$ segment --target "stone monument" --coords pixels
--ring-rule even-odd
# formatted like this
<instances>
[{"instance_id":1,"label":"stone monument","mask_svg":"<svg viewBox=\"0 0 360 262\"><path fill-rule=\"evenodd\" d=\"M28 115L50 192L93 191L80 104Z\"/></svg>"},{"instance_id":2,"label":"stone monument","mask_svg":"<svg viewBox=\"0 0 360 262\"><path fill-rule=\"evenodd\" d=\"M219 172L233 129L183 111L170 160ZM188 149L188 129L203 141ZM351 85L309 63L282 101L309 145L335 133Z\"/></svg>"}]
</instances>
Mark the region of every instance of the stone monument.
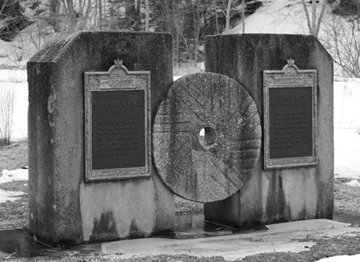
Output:
<instances>
[{"instance_id":1,"label":"stone monument","mask_svg":"<svg viewBox=\"0 0 360 262\"><path fill-rule=\"evenodd\" d=\"M333 66L331 58L315 37L298 35L226 35L207 37L205 45L205 72L185 76L172 83L172 38L169 34L112 32L81 32L74 34L56 36L28 62L29 102L29 163L30 233L43 241L55 244L106 241L126 238L145 237L174 230L174 194L187 199L204 203L205 219L241 228L285 221L319 218L332 218L334 157L333 149Z\"/></svg>"},{"instance_id":2,"label":"stone monument","mask_svg":"<svg viewBox=\"0 0 360 262\"><path fill-rule=\"evenodd\" d=\"M248 182L236 193L224 200L205 204L205 218L243 228L258 224L265 224L296 220L319 218L332 218L333 208L334 143L333 138L333 62L331 57L315 37L300 35L268 35L245 34L241 35L227 35L207 37L205 45L205 71L229 76L243 86L254 100L260 116L264 139L260 157Z\"/></svg>"},{"instance_id":3,"label":"stone monument","mask_svg":"<svg viewBox=\"0 0 360 262\"><path fill-rule=\"evenodd\" d=\"M29 186L30 214L29 231L39 239L50 244L74 244L86 241L94 242L136 237L144 237L173 230L174 224L174 204L173 195L164 185L155 171L151 159L151 125L158 105L172 84L172 40L170 34L110 32L80 32L72 34L57 35L28 62L29 102L28 136L29 140Z\"/></svg>"}]
</instances>

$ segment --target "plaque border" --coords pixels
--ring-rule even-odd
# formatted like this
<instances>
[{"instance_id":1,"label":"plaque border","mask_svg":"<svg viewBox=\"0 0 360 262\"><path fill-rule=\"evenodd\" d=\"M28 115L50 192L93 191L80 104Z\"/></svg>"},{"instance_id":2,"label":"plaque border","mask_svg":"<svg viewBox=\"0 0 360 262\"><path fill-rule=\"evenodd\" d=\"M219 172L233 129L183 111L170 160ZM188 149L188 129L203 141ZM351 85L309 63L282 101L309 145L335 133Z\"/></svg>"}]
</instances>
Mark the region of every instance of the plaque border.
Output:
<instances>
[{"instance_id":1,"label":"plaque border","mask_svg":"<svg viewBox=\"0 0 360 262\"><path fill-rule=\"evenodd\" d=\"M317 70L299 70L292 59L288 59L287 63L282 70L263 70L263 106L264 128L264 169L267 170L283 168L287 168L309 166L313 166L318 163L317 152ZM313 127L312 134L313 138L312 143L312 156L298 157L282 158L270 159L270 130L269 89L274 88L301 88L304 87L312 87L312 121ZM285 81L290 78L294 81ZM284 82L282 82L282 77Z\"/></svg>"},{"instance_id":2,"label":"plaque border","mask_svg":"<svg viewBox=\"0 0 360 262\"><path fill-rule=\"evenodd\" d=\"M124 180L134 178L149 178L151 175L151 112L150 71L130 71L122 64L122 60L117 59L107 72L84 72L84 79L85 123L85 182L94 182L109 181ZM102 169L92 170L92 92L133 91L136 90L144 90L145 130L145 166L140 167L122 168Z\"/></svg>"}]
</instances>

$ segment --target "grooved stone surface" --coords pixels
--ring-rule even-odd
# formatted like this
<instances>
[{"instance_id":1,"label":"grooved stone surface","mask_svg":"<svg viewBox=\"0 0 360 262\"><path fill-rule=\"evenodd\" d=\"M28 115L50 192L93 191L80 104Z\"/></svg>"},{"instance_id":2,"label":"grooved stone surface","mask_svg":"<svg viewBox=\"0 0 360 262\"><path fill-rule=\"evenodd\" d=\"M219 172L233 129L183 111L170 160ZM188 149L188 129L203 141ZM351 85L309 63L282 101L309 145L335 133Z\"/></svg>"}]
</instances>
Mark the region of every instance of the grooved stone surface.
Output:
<instances>
[{"instance_id":1,"label":"grooved stone surface","mask_svg":"<svg viewBox=\"0 0 360 262\"><path fill-rule=\"evenodd\" d=\"M259 157L261 145L261 129L259 115L254 101L243 87L234 80L226 76L213 73L199 73L185 76L174 82L167 96L161 103L155 118L153 130L153 154L156 167L165 184L169 187L178 195L184 198L200 202L210 202L225 199L240 189L248 180ZM201 129L204 129L205 136L199 136Z\"/></svg>"}]
</instances>

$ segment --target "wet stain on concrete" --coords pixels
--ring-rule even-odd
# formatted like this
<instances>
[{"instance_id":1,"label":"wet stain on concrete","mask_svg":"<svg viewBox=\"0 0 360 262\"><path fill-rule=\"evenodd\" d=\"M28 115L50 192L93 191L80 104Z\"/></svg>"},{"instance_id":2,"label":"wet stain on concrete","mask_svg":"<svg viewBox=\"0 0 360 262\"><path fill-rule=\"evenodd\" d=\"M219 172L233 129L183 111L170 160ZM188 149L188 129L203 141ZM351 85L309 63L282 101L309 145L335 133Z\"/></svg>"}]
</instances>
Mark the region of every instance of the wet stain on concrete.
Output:
<instances>
[{"instance_id":1,"label":"wet stain on concrete","mask_svg":"<svg viewBox=\"0 0 360 262\"><path fill-rule=\"evenodd\" d=\"M94 221L92 234L89 239L89 243L97 242L113 240L119 239L116 224L113 213L112 211L110 211L102 213L100 219L95 218Z\"/></svg>"},{"instance_id":2,"label":"wet stain on concrete","mask_svg":"<svg viewBox=\"0 0 360 262\"><path fill-rule=\"evenodd\" d=\"M4 253L11 254L12 257L28 257L37 256L42 252L40 252L43 247L30 238L27 231L18 230L8 230L0 231L0 251Z\"/></svg>"},{"instance_id":3,"label":"wet stain on concrete","mask_svg":"<svg viewBox=\"0 0 360 262\"><path fill-rule=\"evenodd\" d=\"M266 217L267 223L274 223L287 222L291 216L290 209L286 202L283 186L282 178L278 173L271 178L268 190L267 200L266 207Z\"/></svg>"},{"instance_id":4,"label":"wet stain on concrete","mask_svg":"<svg viewBox=\"0 0 360 262\"><path fill-rule=\"evenodd\" d=\"M8 259L14 259L24 257L24 258L39 257L47 257L55 259L60 259L69 256L70 253L71 255L78 254L82 254L86 255L91 254L95 254L101 252L101 244L81 245L67 247L53 246L42 244L38 241L36 241L29 236L29 230L12 229L10 230L4 230L0 231L0 261Z\"/></svg>"},{"instance_id":5,"label":"wet stain on concrete","mask_svg":"<svg viewBox=\"0 0 360 262\"><path fill-rule=\"evenodd\" d=\"M146 237L146 234L139 229L135 220L133 219L130 226L129 235L129 239L140 238Z\"/></svg>"}]
</instances>

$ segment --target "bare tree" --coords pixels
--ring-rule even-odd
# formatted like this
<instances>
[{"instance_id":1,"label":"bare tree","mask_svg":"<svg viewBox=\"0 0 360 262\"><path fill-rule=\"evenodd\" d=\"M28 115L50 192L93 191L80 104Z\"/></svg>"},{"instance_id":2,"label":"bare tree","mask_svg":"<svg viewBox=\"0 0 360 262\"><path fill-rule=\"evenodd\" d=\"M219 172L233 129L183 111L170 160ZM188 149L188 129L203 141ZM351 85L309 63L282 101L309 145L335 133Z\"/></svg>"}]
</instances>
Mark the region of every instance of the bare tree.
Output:
<instances>
[{"instance_id":1,"label":"bare tree","mask_svg":"<svg viewBox=\"0 0 360 262\"><path fill-rule=\"evenodd\" d=\"M262 0L255 0L246 2L245 0L242 0L240 5L235 3L239 3L233 0L220 0L222 1L217 1L217 10L221 13L222 13L225 18L225 29L224 31L225 33L231 29L230 26L231 19L237 14L241 13L242 26L242 30L244 34L245 31L245 13L247 9L247 5L256 3L257 2L262 2Z\"/></svg>"},{"instance_id":2,"label":"bare tree","mask_svg":"<svg viewBox=\"0 0 360 262\"><path fill-rule=\"evenodd\" d=\"M163 14L165 30L171 33L173 37L174 45L174 64L180 65L180 46L181 40L185 38L184 36L185 16L185 9L186 7L182 1L178 0L170 1L166 0L162 0L161 7L161 11ZM185 46L187 43L185 40Z\"/></svg>"},{"instance_id":3,"label":"bare tree","mask_svg":"<svg viewBox=\"0 0 360 262\"><path fill-rule=\"evenodd\" d=\"M341 67L346 76L360 78L360 33L357 29L356 21L354 20L349 21L345 22L344 20L337 16L333 15L330 24L327 24L325 29L330 42L333 47L331 51L334 61L337 65Z\"/></svg>"},{"instance_id":4,"label":"bare tree","mask_svg":"<svg viewBox=\"0 0 360 262\"><path fill-rule=\"evenodd\" d=\"M242 32L244 35L245 31L245 15L246 5L245 0L242 0L241 6L242 20Z\"/></svg>"},{"instance_id":5,"label":"bare tree","mask_svg":"<svg viewBox=\"0 0 360 262\"><path fill-rule=\"evenodd\" d=\"M149 0L145 0L145 31L147 32L149 31L149 27L150 13L149 4Z\"/></svg>"},{"instance_id":6,"label":"bare tree","mask_svg":"<svg viewBox=\"0 0 360 262\"><path fill-rule=\"evenodd\" d=\"M231 6L233 1L231 0L227 0L226 13L225 18L226 16L226 24L225 29L227 32L230 28L230 24L231 12Z\"/></svg>"},{"instance_id":7,"label":"bare tree","mask_svg":"<svg viewBox=\"0 0 360 262\"><path fill-rule=\"evenodd\" d=\"M312 17L310 20L310 15L308 9L306 5L305 0L302 0L302 4L306 15L307 25L308 25L309 33L315 36L316 37L318 37L321 23L323 18L324 13L327 2L326 0L320 0L322 1L321 5L321 9L319 17L317 19L317 1L315 0L311 0L311 7L312 13Z\"/></svg>"},{"instance_id":8,"label":"bare tree","mask_svg":"<svg viewBox=\"0 0 360 262\"><path fill-rule=\"evenodd\" d=\"M193 38L194 40L192 53L189 49L188 52L188 53L191 58L191 53L193 54L192 59L191 59L196 66L197 61L198 47L198 43L200 34L200 30L202 26L202 22L203 22L200 16L200 12L198 3L191 0L190 0L191 10L192 8L193 30Z\"/></svg>"},{"instance_id":9,"label":"bare tree","mask_svg":"<svg viewBox=\"0 0 360 262\"><path fill-rule=\"evenodd\" d=\"M357 13L356 17L357 23L357 30L360 31L360 0L352 0L352 1L355 5L357 8Z\"/></svg>"}]
</instances>

